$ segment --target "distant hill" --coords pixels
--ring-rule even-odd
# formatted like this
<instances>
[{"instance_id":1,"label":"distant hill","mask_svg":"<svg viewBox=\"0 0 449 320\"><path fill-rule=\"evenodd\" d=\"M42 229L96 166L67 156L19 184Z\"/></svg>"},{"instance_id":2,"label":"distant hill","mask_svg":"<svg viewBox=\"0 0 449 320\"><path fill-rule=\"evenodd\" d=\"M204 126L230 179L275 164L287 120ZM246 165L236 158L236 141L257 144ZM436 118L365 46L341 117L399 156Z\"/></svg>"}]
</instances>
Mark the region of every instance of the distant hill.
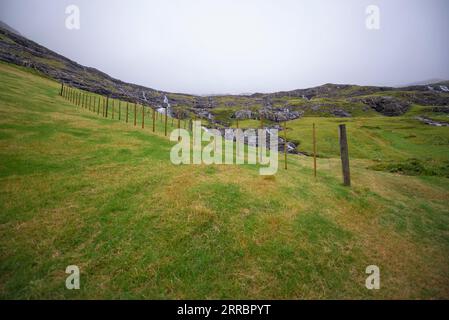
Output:
<instances>
[{"instance_id":1,"label":"distant hill","mask_svg":"<svg viewBox=\"0 0 449 320\"><path fill-rule=\"evenodd\" d=\"M7 24L1 21L0 22L0 28L1 28L15 34L20 35L21 35L20 32L19 32L11 27Z\"/></svg>"},{"instance_id":2,"label":"distant hill","mask_svg":"<svg viewBox=\"0 0 449 320\"><path fill-rule=\"evenodd\" d=\"M6 24L0 22L0 61L11 63L33 69L44 75L78 88L88 91L120 99L155 107L162 105L164 100L164 95L168 97L170 104L175 108L183 108L218 125L225 125L228 120L236 116L236 111L241 109L252 110L252 112L240 113L251 118L258 118L260 110L268 120L279 121L309 114L318 115L349 116L370 110L391 116L399 115L407 111L411 104L430 105L449 105L449 85L448 81L422 85L416 84L400 88L327 83L317 87L270 93L256 93L248 95L224 95L202 96L167 92L121 81L110 76L94 68L84 66L38 44L24 37L18 32Z\"/></svg>"}]
</instances>

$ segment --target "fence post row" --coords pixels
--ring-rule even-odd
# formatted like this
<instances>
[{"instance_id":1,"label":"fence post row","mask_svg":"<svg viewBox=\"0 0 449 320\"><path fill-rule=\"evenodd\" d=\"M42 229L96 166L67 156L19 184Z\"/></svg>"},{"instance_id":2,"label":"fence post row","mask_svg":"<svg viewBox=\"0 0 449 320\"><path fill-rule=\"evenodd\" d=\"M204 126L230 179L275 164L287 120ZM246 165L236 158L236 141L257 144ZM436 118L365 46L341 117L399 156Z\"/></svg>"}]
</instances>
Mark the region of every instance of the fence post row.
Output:
<instances>
[{"instance_id":1,"label":"fence post row","mask_svg":"<svg viewBox=\"0 0 449 320\"><path fill-rule=\"evenodd\" d=\"M65 86L63 81L61 83L60 95L76 105L97 113L98 116L100 113L101 96L96 97L77 90L69 86ZM348 145L346 128L346 124L339 124L339 137L340 153L342 165L343 183L346 187L351 185ZM314 177L317 178L317 169L316 128L315 123L312 124L313 154ZM288 144L287 137L287 120L283 122L284 136L284 166L286 170L288 166L287 163ZM109 100L109 96L103 97L102 112L103 117L108 118ZM152 116L152 131L155 132L155 127L158 115L155 108L151 108ZM168 123L168 109L166 106L165 111L165 118L164 133L167 137ZM142 129L145 129L145 106L142 104ZM135 101L134 106L134 126L137 126L137 104ZM129 102L126 102L126 123L129 123ZM181 128L180 112L178 111L176 115L177 119L177 129ZM118 100L118 120L121 120L121 100ZM115 119L115 101L112 99L112 119ZM264 124L262 114L260 114L260 128L262 129ZM236 126L239 130L239 119L236 117ZM192 118L189 122L190 131L192 128ZM183 120L185 129L187 125L187 120ZM172 126L174 126L174 117L172 117ZM163 116L161 112L160 117L161 123ZM148 114L151 111L147 109Z\"/></svg>"}]
</instances>

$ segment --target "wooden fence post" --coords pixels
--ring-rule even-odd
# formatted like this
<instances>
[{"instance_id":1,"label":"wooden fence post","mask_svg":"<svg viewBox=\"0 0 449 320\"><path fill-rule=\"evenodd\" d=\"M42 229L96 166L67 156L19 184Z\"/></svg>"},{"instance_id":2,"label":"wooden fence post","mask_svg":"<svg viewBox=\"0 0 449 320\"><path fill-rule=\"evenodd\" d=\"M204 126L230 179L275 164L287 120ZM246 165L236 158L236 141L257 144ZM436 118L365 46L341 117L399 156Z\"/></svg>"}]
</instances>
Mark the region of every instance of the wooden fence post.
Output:
<instances>
[{"instance_id":1,"label":"wooden fence post","mask_svg":"<svg viewBox=\"0 0 449 320\"><path fill-rule=\"evenodd\" d=\"M134 126L136 126L137 122L137 105L138 104L134 103Z\"/></svg>"},{"instance_id":2,"label":"wooden fence post","mask_svg":"<svg viewBox=\"0 0 449 320\"><path fill-rule=\"evenodd\" d=\"M119 122L121 119L121 100L119 100Z\"/></svg>"},{"instance_id":3,"label":"wooden fence post","mask_svg":"<svg viewBox=\"0 0 449 320\"><path fill-rule=\"evenodd\" d=\"M144 129L145 123L145 108L143 104L142 106L142 129Z\"/></svg>"},{"instance_id":4,"label":"wooden fence post","mask_svg":"<svg viewBox=\"0 0 449 320\"><path fill-rule=\"evenodd\" d=\"M114 102L116 101L112 100L112 119L114 119L114 113L115 109L114 106L115 105Z\"/></svg>"},{"instance_id":5,"label":"wooden fence post","mask_svg":"<svg viewBox=\"0 0 449 320\"><path fill-rule=\"evenodd\" d=\"M100 102L101 100L99 96L97 100L98 101L97 106L97 115L99 115L100 107Z\"/></svg>"},{"instance_id":6,"label":"wooden fence post","mask_svg":"<svg viewBox=\"0 0 449 320\"><path fill-rule=\"evenodd\" d=\"M314 175L315 179L317 175L317 171L316 154L316 138L315 123L313 123L313 149L314 167Z\"/></svg>"},{"instance_id":7,"label":"wooden fence post","mask_svg":"<svg viewBox=\"0 0 449 320\"><path fill-rule=\"evenodd\" d=\"M156 109L152 108L152 131L155 132L155 110Z\"/></svg>"},{"instance_id":8,"label":"wooden fence post","mask_svg":"<svg viewBox=\"0 0 449 320\"><path fill-rule=\"evenodd\" d=\"M64 83L62 81L61 84L60 96L63 96L64 87Z\"/></svg>"},{"instance_id":9,"label":"wooden fence post","mask_svg":"<svg viewBox=\"0 0 449 320\"><path fill-rule=\"evenodd\" d=\"M126 123L128 123L129 111L129 104L127 101L126 108Z\"/></svg>"},{"instance_id":10,"label":"wooden fence post","mask_svg":"<svg viewBox=\"0 0 449 320\"><path fill-rule=\"evenodd\" d=\"M168 113L168 109L166 106L165 113L165 136L167 136L167 129Z\"/></svg>"},{"instance_id":11,"label":"wooden fence post","mask_svg":"<svg viewBox=\"0 0 449 320\"><path fill-rule=\"evenodd\" d=\"M106 105L105 116L107 119L108 115L109 100L109 99L108 95L106 98Z\"/></svg>"},{"instance_id":12,"label":"wooden fence post","mask_svg":"<svg viewBox=\"0 0 449 320\"><path fill-rule=\"evenodd\" d=\"M180 121L179 110L177 113L177 120L178 136L178 141L182 140L181 139L181 137L179 133L180 125Z\"/></svg>"},{"instance_id":13,"label":"wooden fence post","mask_svg":"<svg viewBox=\"0 0 449 320\"><path fill-rule=\"evenodd\" d=\"M339 127L339 136L340 150L342 165L342 169L344 185L346 186L350 186L351 182L350 181L350 172L349 161L348 146L347 139L346 128L345 124L340 124Z\"/></svg>"},{"instance_id":14,"label":"wooden fence post","mask_svg":"<svg viewBox=\"0 0 449 320\"><path fill-rule=\"evenodd\" d=\"M287 129L286 125L287 121L284 121L284 158L285 166L284 166L287 171L287 148L288 150L287 143L287 135L286 131Z\"/></svg>"}]
</instances>

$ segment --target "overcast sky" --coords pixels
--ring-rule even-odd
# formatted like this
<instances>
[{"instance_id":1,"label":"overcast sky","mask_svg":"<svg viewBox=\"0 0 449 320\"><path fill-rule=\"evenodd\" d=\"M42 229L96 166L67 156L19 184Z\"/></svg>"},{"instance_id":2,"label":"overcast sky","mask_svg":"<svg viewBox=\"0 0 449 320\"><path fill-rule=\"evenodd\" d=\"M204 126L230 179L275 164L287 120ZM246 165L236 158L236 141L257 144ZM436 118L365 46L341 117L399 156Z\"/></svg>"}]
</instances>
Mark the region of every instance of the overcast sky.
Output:
<instances>
[{"instance_id":1,"label":"overcast sky","mask_svg":"<svg viewBox=\"0 0 449 320\"><path fill-rule=\"evenodd\" d=\"M141 0L73 0L69 1L39 0L0 0L0 19L29 38L81 64L97 68L121 80L167 91L201 94L267 92L309 87L326 83L343 83L381 85L398 85L435 78L449 79L449 0L306 0ZM70 3L80 7L80 30L68 30L65 25L66 16L65 9ZM377 5L380 10L380 30L370 30L365 27L367 5Z\"/></svg>"}]
</instances>

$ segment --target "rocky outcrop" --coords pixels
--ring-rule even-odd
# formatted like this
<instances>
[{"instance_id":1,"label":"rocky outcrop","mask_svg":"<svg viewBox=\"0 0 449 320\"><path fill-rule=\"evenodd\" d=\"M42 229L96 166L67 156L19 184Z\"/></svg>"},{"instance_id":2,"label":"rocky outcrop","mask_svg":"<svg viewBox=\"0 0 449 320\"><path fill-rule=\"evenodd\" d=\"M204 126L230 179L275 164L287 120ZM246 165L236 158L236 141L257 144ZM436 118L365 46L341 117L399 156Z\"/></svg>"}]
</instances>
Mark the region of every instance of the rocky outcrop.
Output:
<instances>
[{"instance_id":1,"label":"rocky outcrop","mask_svg":"<svg viewBox=\"0 0 449 320\"><path fill-rule=\"evenodd\" d=\"M274 122L278 122L287 121L299 118L303 115L303 111L291 111L290 109L286 108L270 109L272 108L265 108L257 112L249 110L239 110L234 113L232 117L233 118L241 120L248 119L254 119L256 120L261 118L269 120Z\"/></svg>"},{"instance_id":2,"label":"rocky outcrop","mask_svg":"<svg viewBox=\"0 0 449 320\"><path fill-rule=\"evenodd\" d=\"M243 143L255 147L259 146L259 135L260 131L255 129L248 129L243 131ZM293 153L298 154L297 148L296 144L290 141L286 141L281 137L278 136L278 151L283 152L286 147L288 153ZM228 140L236 141L236 138L234 129L224 128L215 129L217 134L223 137ZM265 134L266 144L265 144L267 148L270 148L270 141L271 129L281 130L279 126L272 127L268 127L263 129ZM209 130L207 127L205 130Z\"/></svg>"},{"instance_id":3,"label":"rocky outcrop","mask_svg":"<svg viewBox=\"0 0 449 320\"><path fill-rule=\"evenodd\" d=\"M398 116L403 114L409 110L410 104L408 103L390 96L374 96L355 100L360 101L374 109L376 111L384 115L389 116Z\"/></svg>"},{"instance_id":4,"label":"rocky outcrop","mask_svg":"<svg viewBox=\"0 0 449 320\"><path fill-rule=\"evenodd\" d=\"M434 112L449 113L449 106L438 106L440 107L436 107L432 108L433 113Z\"/></svg>"}]
</instances>

